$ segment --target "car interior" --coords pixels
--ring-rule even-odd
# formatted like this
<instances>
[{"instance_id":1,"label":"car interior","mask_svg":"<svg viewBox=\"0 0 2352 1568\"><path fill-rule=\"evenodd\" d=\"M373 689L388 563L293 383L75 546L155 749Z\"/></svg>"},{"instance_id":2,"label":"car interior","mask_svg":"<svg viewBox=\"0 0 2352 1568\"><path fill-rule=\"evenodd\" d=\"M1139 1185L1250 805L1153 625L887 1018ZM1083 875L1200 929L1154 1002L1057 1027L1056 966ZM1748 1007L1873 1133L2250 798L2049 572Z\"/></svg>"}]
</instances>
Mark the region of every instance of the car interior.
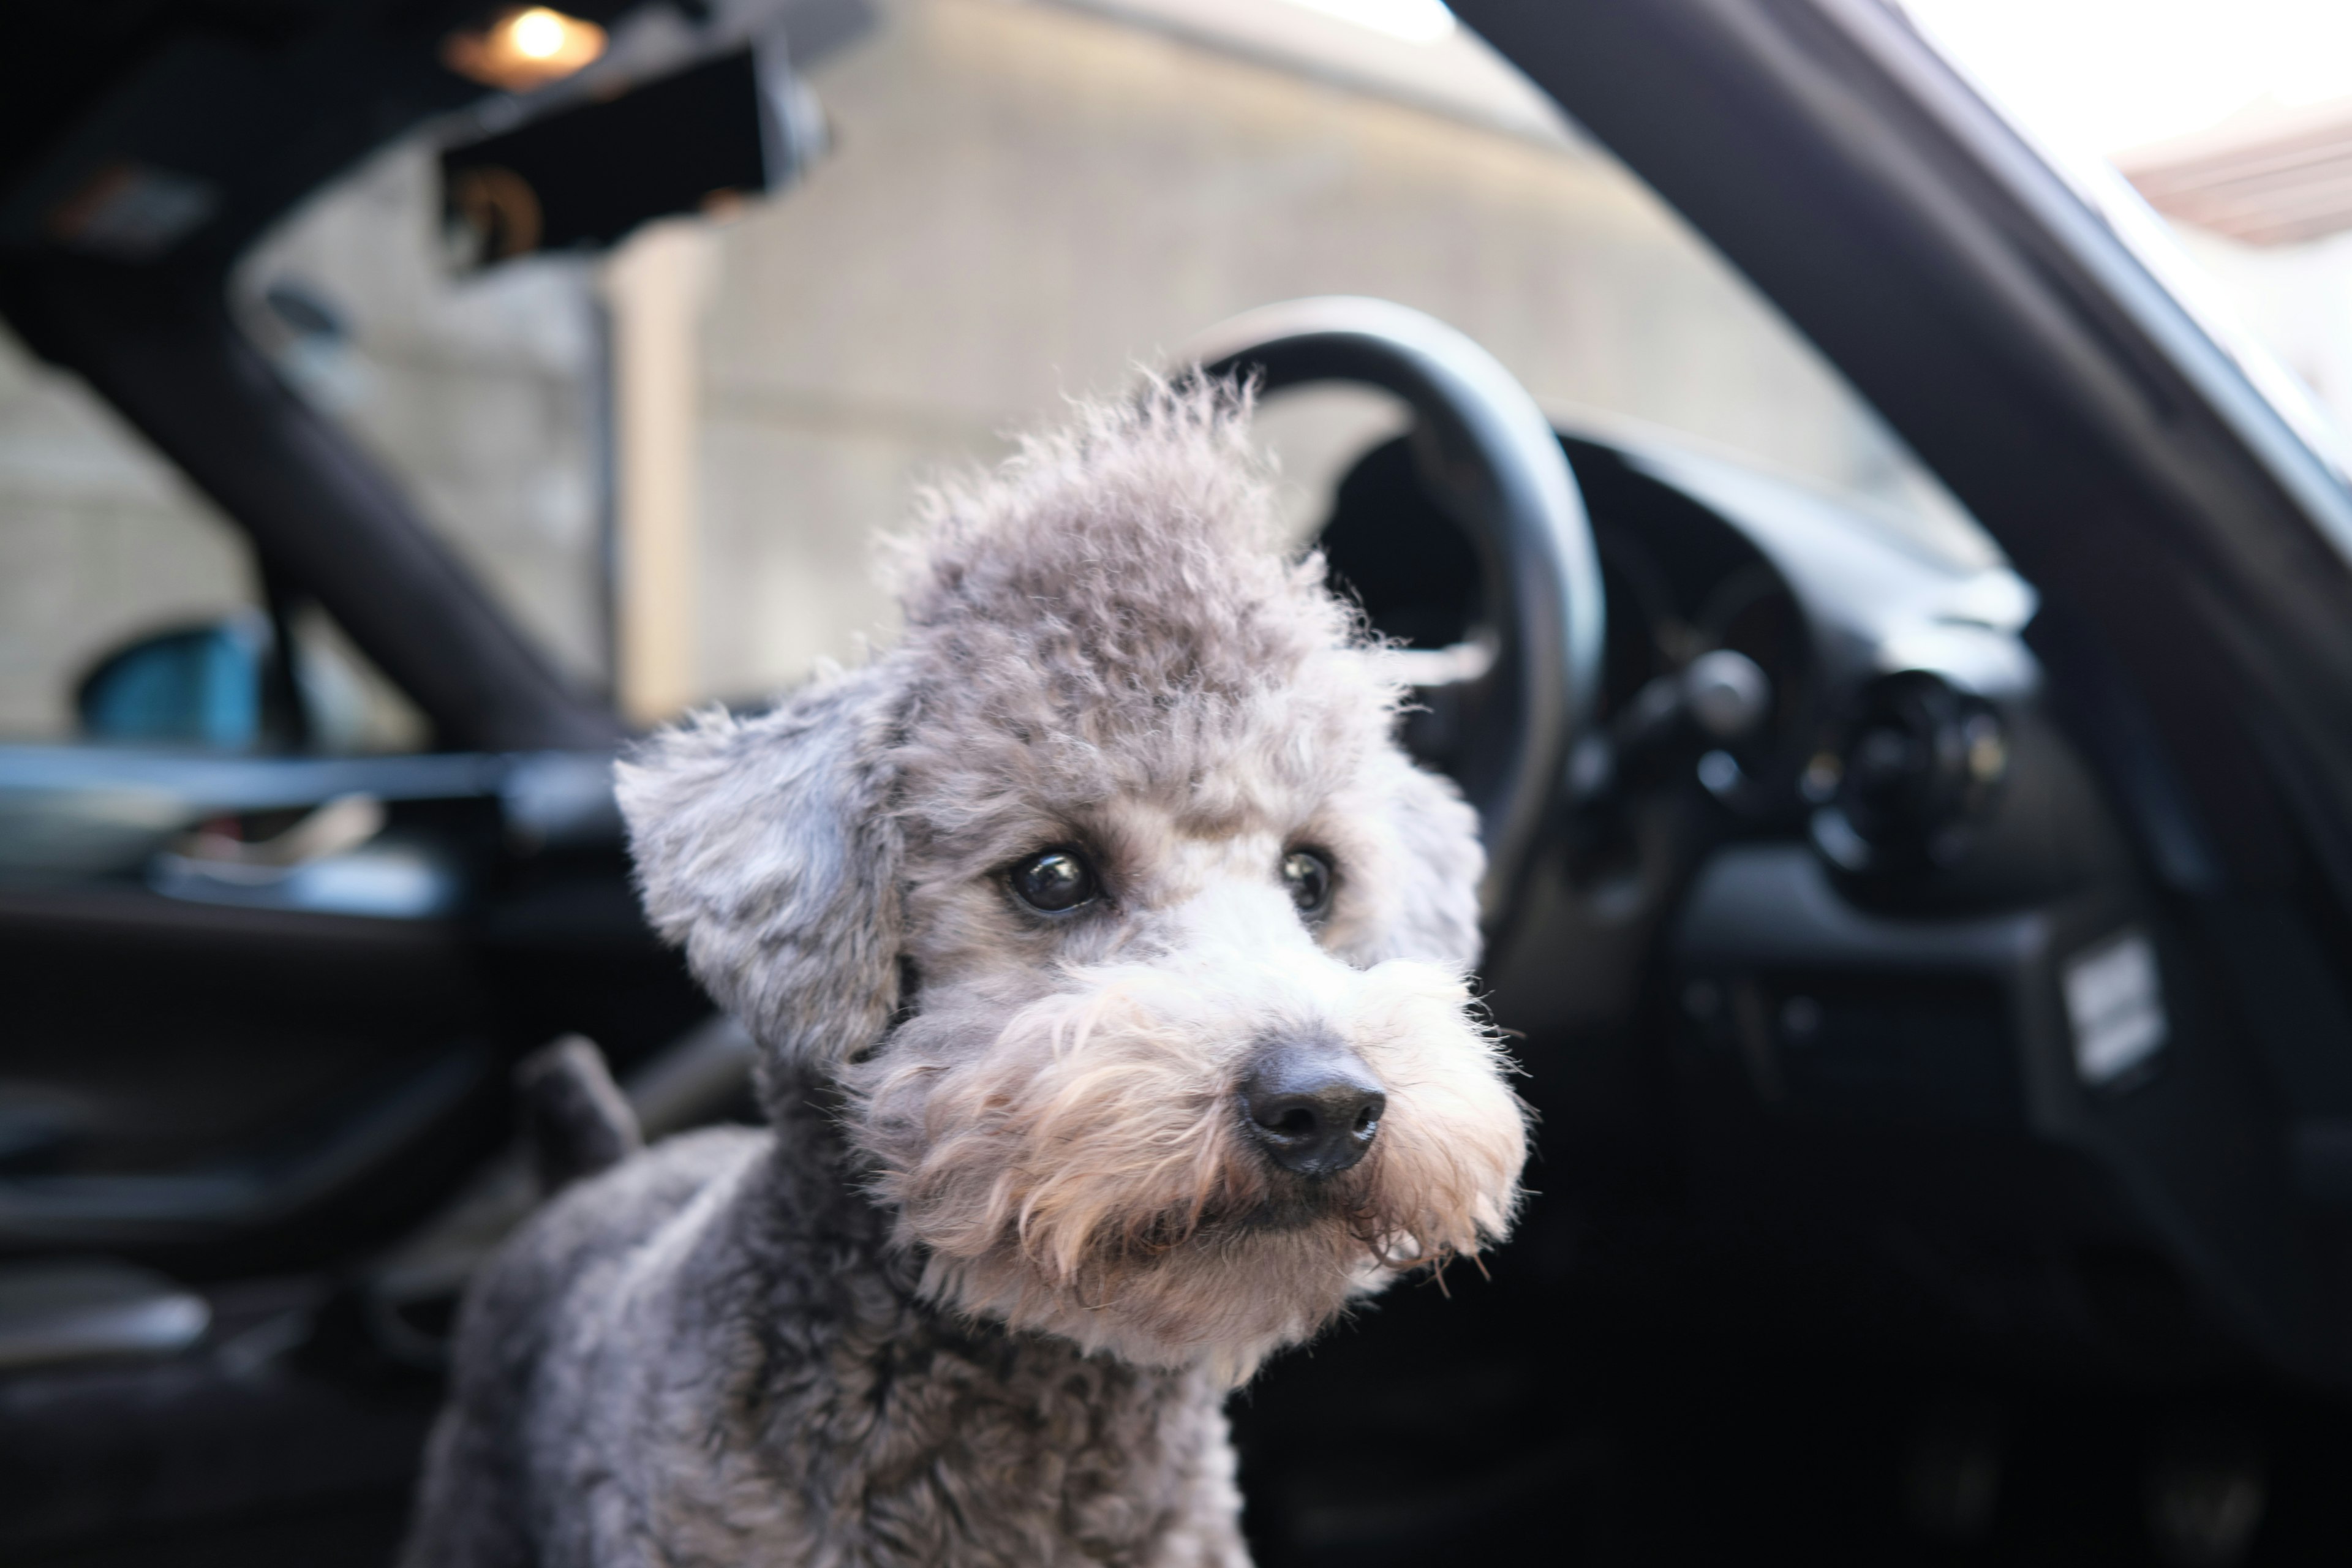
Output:
<instances>
[{"instance_id":1,"label":"car interior","mask_svg":"<svg viewBox=\"0 0 2352 1568\"><path fill-rule=\"evenodd\" d=\"M2116 219L2049 166L1878 0L1461 0L1455 14L1749 279L1981 525L1982 547L1765 466L1604 416L1518 419L1507 374L1380 300L1307 300L1201 327L1189 360L1256 374L1272 409L1304 384L1365 384L1408 410L1310 499L1315 537L1417 689L1406 743L1481 806L1489 850L1487 995L1538 1120L1529 1208L1507 1246L1395 1289L1234 1396L1248 1535L1264 1564L1667 1561L1802 1551L1823 1562L2303 1562L2341 1555L2352 1361L2352 489L2161 285ZM240 259L303 201L422 125L467 268L536 249L609 246L649 219L786 191L824 141L803 77L874 23L857 5L568 4L619 38L633 9L677 15L603 89L495 89L449 66L446 42L488 14L468 0L114 0L41 8L0 62L0 316L33 355L79 379L224 519L254 603L230 617L150 630L73 672L70 734L0 746L0 1560L28 1564L389 1562L467 1276L534 1202L509 1077L524 1055L572 1032L601 1046L650 1134L753 1116L750 1040L707 1001L639 915L609 767L637 725L552 659L375 457L257 343L231 287Z\"/></svg>"}]
</instances>

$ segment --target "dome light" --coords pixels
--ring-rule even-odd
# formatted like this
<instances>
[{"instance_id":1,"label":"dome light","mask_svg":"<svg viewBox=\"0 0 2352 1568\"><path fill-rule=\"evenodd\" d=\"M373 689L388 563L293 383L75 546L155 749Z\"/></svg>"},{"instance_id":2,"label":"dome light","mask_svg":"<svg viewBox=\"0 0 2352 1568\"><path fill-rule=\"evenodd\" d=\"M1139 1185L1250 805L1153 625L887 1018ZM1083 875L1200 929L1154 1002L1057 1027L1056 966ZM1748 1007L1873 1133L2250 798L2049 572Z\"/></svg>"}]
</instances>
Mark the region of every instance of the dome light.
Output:
<instances>
[{"instance_id":1,"label":"dome light","mask_svg":"<svg viewBox=\"0 0 2352 1568\"><path fill-rule=\"evenodd\" d=\"M606 46L606 33L601 26L541 5L509 9L482 28L453 32L443 44L443 63L469 79L507 91L526 91L572 75L601 57Z\"/></svg>"}]
</instances>

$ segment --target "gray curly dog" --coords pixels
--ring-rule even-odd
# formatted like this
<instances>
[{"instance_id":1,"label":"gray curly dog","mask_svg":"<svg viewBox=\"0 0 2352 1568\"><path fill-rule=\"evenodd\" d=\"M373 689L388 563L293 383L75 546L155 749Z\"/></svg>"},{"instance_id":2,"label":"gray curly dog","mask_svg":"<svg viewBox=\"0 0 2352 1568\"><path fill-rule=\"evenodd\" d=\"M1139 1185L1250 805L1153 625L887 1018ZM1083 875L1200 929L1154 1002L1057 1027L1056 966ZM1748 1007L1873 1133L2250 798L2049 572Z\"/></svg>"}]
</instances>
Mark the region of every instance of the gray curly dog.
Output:
<instances>
[{"instance_id":1,"label":"gray curly dog","mask_svg":"<svg viewBox=\"0 0 2352 1568\"><path fill-rule=\"evenodd\" d=\"M1273 1352L1309 1337L1365 1292L1500 1238L1516 1209L1527 1131L1494 1038L1470 1005L1481 857L1473 811L1391 739L1401 696L1357 615L1326 587L1322 560L1282 552L1266 477L1248 453L1248 392L1195 380L1084 413L986 478L933 493L898 562L904 637L860 668L832 672L759 717L706 713L651 741L617 772L646 910L761 1046L765 1130L702 1131L655 1145L562 1191L478 1276L461 1313L453 1397L436 1431L406 1560L411 1568L730 1564L1234 1564L1246 1562L1223 1399Z\"/></svg>"}]
</instances>

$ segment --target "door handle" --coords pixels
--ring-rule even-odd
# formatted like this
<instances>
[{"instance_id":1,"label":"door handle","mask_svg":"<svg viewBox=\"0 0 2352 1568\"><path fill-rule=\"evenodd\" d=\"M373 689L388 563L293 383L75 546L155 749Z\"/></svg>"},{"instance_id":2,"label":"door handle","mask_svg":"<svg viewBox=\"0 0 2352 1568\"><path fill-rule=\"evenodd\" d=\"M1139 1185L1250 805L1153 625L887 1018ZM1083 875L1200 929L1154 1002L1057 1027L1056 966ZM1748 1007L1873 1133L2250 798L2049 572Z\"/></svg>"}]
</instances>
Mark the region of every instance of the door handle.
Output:
<instances>
[{"instance_id":1,"label":"door handle","mask_svg":"<svg viewBox=\"0 0 2352 1568\"><path fill-rule=\"evenodd\" d=\"M259 884L278 880L305 866L355 849L375 837L386 825L386 812L381 798L363 793L351 793L327 800L278 834L259 840L246 840L205 828L184 837L172 851L182 870L232 882Z\"/></svg>"}]
</instances>

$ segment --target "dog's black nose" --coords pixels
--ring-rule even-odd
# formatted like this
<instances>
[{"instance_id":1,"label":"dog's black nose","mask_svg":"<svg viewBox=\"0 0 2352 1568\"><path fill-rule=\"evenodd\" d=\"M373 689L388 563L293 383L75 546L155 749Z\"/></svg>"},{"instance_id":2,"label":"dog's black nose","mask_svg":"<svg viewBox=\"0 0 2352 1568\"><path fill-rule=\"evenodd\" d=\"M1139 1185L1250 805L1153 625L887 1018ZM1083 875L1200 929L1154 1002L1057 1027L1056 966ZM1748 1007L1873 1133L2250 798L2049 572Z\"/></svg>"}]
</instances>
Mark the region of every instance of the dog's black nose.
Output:
<instances>
[{"instance_id":1,"label":"dog's black nose","mask_svg":"<svg viewBox=\"0 0 2352 1568\"><path fill-rule=\"evenodd\" d=\"M1313 1178L1332 1176L1358 1164L1373 1144L1387 1100L1381 1085L1352 1054L1332 1045L1276 1047L1262 1057L1241 1088L1241 1100L1250 1131L1273 1162L1286 1170Z\"/></svg>"}]
</instances>

